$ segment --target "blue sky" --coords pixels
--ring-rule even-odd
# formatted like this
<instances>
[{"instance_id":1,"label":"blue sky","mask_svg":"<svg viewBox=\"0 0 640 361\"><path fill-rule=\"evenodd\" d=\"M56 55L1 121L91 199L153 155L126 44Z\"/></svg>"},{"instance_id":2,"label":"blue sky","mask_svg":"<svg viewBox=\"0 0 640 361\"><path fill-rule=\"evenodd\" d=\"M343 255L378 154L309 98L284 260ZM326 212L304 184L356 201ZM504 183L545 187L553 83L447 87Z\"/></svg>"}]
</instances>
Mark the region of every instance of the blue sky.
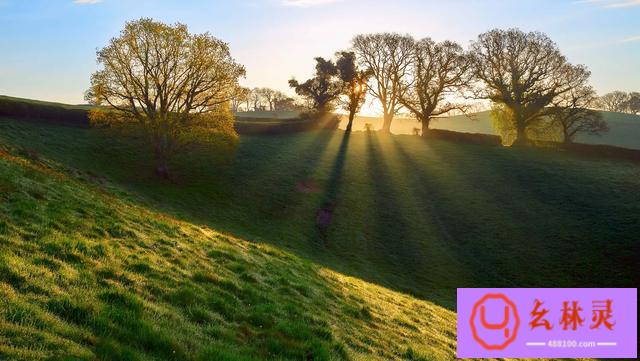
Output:
<instances>
[{"instance_id":1,"label":"blue sky","mask_svg":"<svg viewBox=\"0 0 640 361\"><path fill-rule=\"evenodd\" d=\"M492 28L518 27L524 30L538 30L546 33L557 42L570 61L587 65L592 71L592 83L600 93L615 90L640 90L640 0L467 0L435 1L403 0L389 1L357 0L240 0L234 1L188 0L0 0L0 94L73 103L83 103L83 92L87 89L90 75L96 68L94 52L118 34L125 21L149 16L160 21L186 23L194 33L208 31L230 44L234 57L248 69L244 84L248 86L267 86L287 91L287 81L290 77L305 78L312 72L314 56L331 56L335 51L349 47L350 39L357 33L391 31L411 34L418 38L429 36L436 40L453 39L465 46L480 33Z\"/></svg>"}]
</instances>

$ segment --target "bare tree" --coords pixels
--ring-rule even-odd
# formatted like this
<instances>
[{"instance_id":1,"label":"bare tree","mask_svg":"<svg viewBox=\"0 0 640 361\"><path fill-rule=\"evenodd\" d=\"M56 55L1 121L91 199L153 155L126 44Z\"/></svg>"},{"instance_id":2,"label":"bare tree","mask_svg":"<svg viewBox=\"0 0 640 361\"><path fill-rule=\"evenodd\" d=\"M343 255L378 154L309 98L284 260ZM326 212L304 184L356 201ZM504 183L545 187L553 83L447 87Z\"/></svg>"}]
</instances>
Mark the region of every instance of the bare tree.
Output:
<instances>
[{"instance_id":1,"label":"bare tree","mask_svg":"<svg viewBox=\"0 0 640 361\"><path fill-rule=\"evenodd\" d=\"M241 77L245 75L245 69L232 58L227 44L209 34L190 34L184 24L167 25L146 18L126 23L119 37L111 39L109 45L97 52L97 62L103 68L92 75L89 95L96 104L106 105L120 114L119 119L130 119L139 123L149 136L154 148L158 175L168 177L168 159L178 150L186 134L193 128L207 128L208 114L213 114L230 101Z\"/></svg>"},{"instance_id":2,"label":"bare tree","mask_svg":"<svg viewBox=\"0 0 640 361\"><path fill-rule=\"evenodd\" d=\"M604 95L599 98L599 104L602 109L613 112L624 112L629 98L629 94L625 92L621 91L614 91Z\"/></svg>"},{"instance_id":3,"label":"bare tree","mask_svg":"<svg viewBox=\"0 0 640 361\"><path fill-rule=\"evenodd\" d=\"M280 109L287 99L291 99L291 100L293 104L293 99L289 98L286 94L280 91L275 90L273 94L272 95L271 100L273 105L272 107L272 111L278 111L282 110Z\"/></svg>"},{"instance_id":4,"label":"bare tree","mask_svg":"<svg viewBox=\"0 0 640 361\"><path fill-rule=\"evenodd\" d=\"M626 109L632 114L639 114L640 112L640 92L631 92L630 94L629 92L629 97L626 103Z\"/></svg>"},{"instance_id":5,"label":"bare tree","mask_svg":"<svg viewBox=\"0 0 640 361\"><path fill-rule=\"evenodd\" d=\"M421 122L423 136L428 136L431 119L451 112L455 110L466 111L468 105L447 101L445 97L450 96L468 84L470 80L470 61L459 44L449 41L437 43L426 37L416 43L413 57L411 79L412 86L406 86L407 90L403 92L400 102L407 109Z\"/></svg>"},{"instance_id":6,"label":"bare tree","mask_svg":"<svg viewBox=\"0 0 640 361\"><path fill-rule=\"evenodd\" d=\"M367 83L371 73L367 70L363 70L358 68L356 61L355 53L343 51L337 53L336 65L341 83L342 92L343 94L342 105L344 109L349 112L346 130L348 132L352 131L354 117L360 110L366 99Z\"/></svg>"},{"instance_id":7,"label":"bare tree","mask_svg":"<svg viewBox=\"0 0 640 361\"><path fill-rule=\"evenodd\" d=\"M259 88L253 88L250 93L249 96L249 101L251 102L251 106L253 110L254 111L258 111L263 109L262 103L263 99L262 94ZM249 111L249 106L248 109Z\"/></svg>"},{"instance_id":8,"label":"bare tree","mask_svg":"<svg viewBox=\"0 0 640 361\"><path fill-rule=\"evenodd\" d=\"M565 146L571 144L578 133L587 133L593 135L598 135L609 130L607 122L603 120L601 112L589 108L596 103L597 96L594 90L589 86L580 86L572 89L556 98L548 111L552 124L558 127L562 132L564 142Z\"/></svg>"},{"instance_id":9,"label":"bare tree","mask_svg":"<svg viewBox=\"0 0 640 361\"><path fill-rule=\"evenodd\" d=\"M275 102L275 111L281 112L282 111L293 111L300 110L301 106L297 104L296 103L296 99L295 99L291 97L281 97L283 98L278 98Z\"/></svg>"},{"instance_id":10,"label":"bare tree","mask_svg":"<svg viewBox=\"0 0 640 361\"><path fill-rule=\"evenodd\" d=\"M264 100L268 106L268 111L273 111L274 109L275 98L276 90L269 88L259 88L257 90L260 95Z\"/></svg>"},{"instance_id":11,"label":"bare tree","mask_svg":"<svg viewBox=\"0 0 640 361\"><path fill-rule=\"evenodd\" d=\"M383 124L382 131L389 132L394 115L403 107L400 101L407 87L402 84L403 80L409 75L411 62L413 57L414 40L411 36L392 33L378 33L376 34L358 35L352 40L354 50L359 60L361 66L371 72L373 83L368 87L369 93L380 101L383 111Z\"/></svg>"},{"instance_id":12,"label":"bare tree","mask_svg":"<svg viewBox=\"0 0 640 361\"><path fill-rule=\"evenodd\" d=\"M537 32L526 33L518 29L502 30L497 29L481 34L471 47L471 58L473 63L475 76L483 83L481 87L477 87L475 93L476 97L490 100L506 108L507 119L516 130L514 145L528 145L527 128L538 121L544 114L545 108L557 97L586 82L591 74L584 66L571 65L560 52L556 44L544 34Z\"/></svg>"}]
</instances>

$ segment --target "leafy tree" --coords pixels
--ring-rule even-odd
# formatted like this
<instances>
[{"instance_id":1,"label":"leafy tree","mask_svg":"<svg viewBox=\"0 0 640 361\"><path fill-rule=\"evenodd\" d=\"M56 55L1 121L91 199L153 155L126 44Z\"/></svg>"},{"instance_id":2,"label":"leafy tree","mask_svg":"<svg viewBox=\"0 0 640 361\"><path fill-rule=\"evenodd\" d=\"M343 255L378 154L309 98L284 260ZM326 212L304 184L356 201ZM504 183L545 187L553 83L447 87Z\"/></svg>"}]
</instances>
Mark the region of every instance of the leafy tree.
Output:
<instances>
[{"instance_id":1,"label":"leafy tree","mask_svg":"<svg viewBox=\"0 0 640 361\"><path fill-rule=\"evenodd\" d=\"M625 92L621 91L614 91L604 95L599 98L599 105L602 109L613 112L625 112L627 104L630 95Z\"/></svg>"},{"instance_id":2,"label":"leafy tree","mask_svg":"<svg viewBox=\"0 0 640 361\"><path fill-rule=\"evenodd\" d=\"M231 102L233 112L238 112L240 108L240 107L243 103L247 103L249 101L249 97L251 90L247 88L239 86L233 91Z\"/></svg>"},{"instance_id":3,"label":"leafy tree","mask_svg":"<svg viewBox=\"0 0 640 361\"><path fill-rule=\"evenodd\" d=\"M598 111L588 108L593 106L598 97L595 92L589 85L572 89L558 97L554 102L549 112L551 120L562 132L563 140L566 145L571 144L577 134L582 132L594 135L598 135L609 130L607 123L602 118L602 114Z\"/></svg>"},{"instance_id":4,"label":"leafy tree","mask_svg":"<svg viewBox=\"0 0 640 361\"><path fill-rule=\"evenodd\" d=\"M345 98L342 103L344 110L349 111L348 120L348 124L345 131L349 132L352 130L354 117L361 108L365 101L366 97L368 79L371 73L367 70L358 69L355 53L343 51L337 53L336 65L338 72L338 76L342 84L342 92Z\"/></svg>"},{"instance_id":5,"label":"leafy tree","mask_svg":"<svg viewBox=\"0 0 640 361\"><path fill-rule=\"evenodd\" d=\"M577 87L585 84L591 73L583 66L571 65L560 52L556 44L544 34L537 32L526 33L518 29L502 30L496 29L481 34L471 47L471 58L476 78L484 85L475 89L476 97L490 100L505 110L503 120L509 122L516 131L514 145L523 145L529 143L527 128L540 121L545 114L545 108L551 104L555 98Z\"/></svg>"},{"instance_id":6,"label":"leafy tree","mask_svg":"<svg viewBox=\"0 0 640 361\"><path fill-rule=\"evenodd\" d=\"M446 98L470 83L470 61L459 44L448 41L436 43L428 37L417 42L414 49L410 80L411 84L403 93L400 99L401 104L413 114L422 123L422 136L427 136L429 132L429 126L432 119L455 110L465 111L467 107L462 104L446 101Z\"/></svg>"},{"instance_id":7,"label":"leafy tree","mask_svg":"<svg viewBox=\"0 0 640 361\"><path fill-rule=\"evenodd\" d=\"M490 113L493 126L497 133L502 139L503 145L513 145L518 135L517 129L515 125L512 121L513 117L512 111L502 104L497 103L493 103L491 109ZM541 116L530 122L525 130L528 142L536 142L540 141L549 142L562 142L561 130L556 125L552 123L548 116Z\"/></svg>"},{"instance_id":8,"label":"leafy tree","mask_svg":"<svg viewBox=\"0 0 640 361\"><path fill-rule=\"evenodd\" d=\"M168 161L183 145L198 140L204 140L221 129L214 115L228 112L228 104L238 86L238 79L245 75L245 69L232 58L227 44L209 34L190 34L184 24L167 25L147 18L126 23L124 30L105 47L97 52L97 61L102 68L91 76L91 89L88 94L96 104L104 105L114 114L113 121L133 121L141 125L151 142L155 153L157 174L164 177L169 175Z\"/></svg>"},{"instance_id":9,"label":"leafy tree","mask_svg":"<svg viewBox=\"0 0 640 361\"><path fill-rule=\"evenodd\" d=\"M289 80L289 85L294 89L297 94L310 100L312 104L313 109L321 113L329 112L333 109L334 103L341 93L341 88L339 82L334 78L338 74L338 70L333 62L320 57L316 57L316 69L315 76L302 83L294 79Z\"/></svg>"},{"instance_id":10,"label":"leafy tree","mask_svg":"<svg viewBox=\"0 0 640 361\"><path fill-rule=\"evenodd\" d=\"M414 40L411 36L394 33L378 33L374 34L358 35L352 41L354 50L359 60L361 66L371 72L373 84L368 87L369 93L380 101L383 111L383 124L382 131L389 132L394 115L403 107L400 101L407 86L403 86L403 81L409 74L413 56Z\"/></svg>"}]
</instances>

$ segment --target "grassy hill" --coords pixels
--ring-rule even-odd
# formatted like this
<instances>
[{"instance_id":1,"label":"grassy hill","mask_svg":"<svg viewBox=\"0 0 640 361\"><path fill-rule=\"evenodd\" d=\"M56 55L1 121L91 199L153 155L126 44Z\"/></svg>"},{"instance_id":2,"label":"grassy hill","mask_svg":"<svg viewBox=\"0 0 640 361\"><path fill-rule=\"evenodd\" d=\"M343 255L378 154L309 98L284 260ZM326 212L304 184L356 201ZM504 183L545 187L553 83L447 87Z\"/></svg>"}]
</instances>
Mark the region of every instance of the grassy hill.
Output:
<instances>
[{"instance_id":1,"label":"grassy hill","mask_svg":"<svg viewBox=\"0 0 640 361\"><path fill-rule=\"evenodd\" d=\"M576 139L576 142L591 144L603 144L634 149L640 149L640 115L635 115L602 111L603 119L610 125L610 131L600 136L596 136L585 134L579 134ZM438 119L433 122L432 127L436 129L443 129L469 133L496 134L492 124L489 111L485 111L474 115L471 119L465 116L456 116ZM413 128L420 127L419 123L414 119L396 118L392 124L392 132L396 134L413 134ZM356 117L353 129L360 130L364 129L364 124L369 123L373 124L375 129L379 129L382 123L381 119L370 117ZM342 130L346 127L346 119L341 125Z\"/></svg>"},{"instance_id":2,"label":"grassy hill","mask_svg":"<svg viewBox=\"0 0 640 361\"><path fill-rule=\"evenodd\" d=\"M73 105L69 104L53 102L37 100L24 98L20 98L2 95L0 95L0 101L4 102L21 103L25 103L30 104L34 106L46 106L57 107L65 109L69 109L84 110L91 109L93 106L86 104Z\"/></svg>"},{"instance_id":3,"label":"grassy hill","mask_svg":"<svg viewBox=\"0 0 640 361\"><path fill-rule=\"evenodd\" d=\"M28 160L3 147L0 151L0 360L291 360L388 359L424 360L453 358L455 350L455 313L426 301L420 300L337 273L270 246L245 241L144 208L114 195L113 190L71 176L47 160Z\"/></svg>"},{"instance_id":4,"label":"grassy hill","mask_svg":"<svg viewBox=\"0 0 640 361\"><path fill-rule=\"evenodd\" d=\"M90 359L94 353L105 359L226 359L215 352L237 353L227 359L246 357L300 359L311 353L314 359L421 359L452 359L455 349L455 287L632 287L638 284L640 196L640 164L630 162L582 157L537 149L506 149L403 136L318 131L278 136L242 136L239 150L231 162L203 150L173 161L173 182L158 181L152 174L149 157L136 136L115 137L110 130L70 128L0 119L0 142L17 149L3 154L0 174L2 193L0 233L3 315L0 319L0 352L11 358L43 359L59 348ZM333 220L324 238L316 226L317 211L325 207L333 207Z\"/></svg>"}]
</instances>

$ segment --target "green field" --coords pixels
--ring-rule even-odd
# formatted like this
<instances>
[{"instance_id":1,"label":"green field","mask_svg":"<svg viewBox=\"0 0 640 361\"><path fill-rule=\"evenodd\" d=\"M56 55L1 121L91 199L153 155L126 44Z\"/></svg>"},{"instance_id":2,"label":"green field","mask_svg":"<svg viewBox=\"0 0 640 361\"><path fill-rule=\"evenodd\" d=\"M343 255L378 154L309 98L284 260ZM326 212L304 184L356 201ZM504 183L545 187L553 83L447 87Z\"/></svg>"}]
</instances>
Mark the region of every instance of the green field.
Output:
<instances>
[{"instance_id":1,"label":"green field","mask_svg":"<svg viewBox=\"0 0 640 361\"><path fill-rule=\"evenodd\" d=\"M51 162L28 160L3 147L0 151L0 359L5 360L278 360L398 359L419 360L452 358L455 351L455 313L442 307L345 276L270 246L245 241L221 234L204 226L187 223L147 209L113 195L113 190L69 175Z\"/></svg>"},{"instance_id":2,"label":"green field","mask_svg":"<svg viewBox=\"0 0 640 361\"><path fill-rule=\"evenodd\" d=\"M598 136L583 134L579 134L574 141L589 144L602 144L634 149L640 149L640 115L635 115L602 111L603 119L609 124L610 132ZM433 121L432 127L436 129L442 129L469 133L496 134L490 116L490 112L486 111L475 114L470 118L466 116L456 116L445 118L440 118ZM395 134L413 134L413 128L420 128L420 124L414 119L410 119L399 117L393 121L391 130ZM357 117L354 122L354 129L359 130L363 130L366 123L370 123L374 125L374 129L379 129L382 123L381 118L369 117ZM341 129L346 128L346 120L342 120Z\"/></svg>"},{"instance_id":3,"label":"green field","mask_svg":"<svg viewBox=\"0 0 640 361\"><path fill-rule=\"evenodd\" d=\"M314 357L359 358L451 359L455 351L455 287L632 287L638 284L640 195L640 163L581 157L548 150L492 147L363 132L319 131L279 136L243 136L235 158L231 162L204 151L174 160L172 183L155 179L146 152L140 152L137 137L114 138L110 130L66 128L4 119L0 121L0 142L37 161L26 162L6 154L0 165L3 193L2 228L3 268L10 271L0 282L0 289L10 305L0 321L0 340L20 340L23 347L0 349L4 353L41 358L62 345L80 355L103 354L114 359L131 354L131 359L172 359L172 349L206 358L216 344L224 350L239 345L251 356L299 359L311 351ZM316 225L316 212L326 204L334 204L333 220L324 239ZM62 174L40 169L43 162ZM143 333L131 335L130 329L140 326ZM234 236L213 236L218 231ZM133 308L132 320L124 314Z\"/></svg>"}]
</instances>

